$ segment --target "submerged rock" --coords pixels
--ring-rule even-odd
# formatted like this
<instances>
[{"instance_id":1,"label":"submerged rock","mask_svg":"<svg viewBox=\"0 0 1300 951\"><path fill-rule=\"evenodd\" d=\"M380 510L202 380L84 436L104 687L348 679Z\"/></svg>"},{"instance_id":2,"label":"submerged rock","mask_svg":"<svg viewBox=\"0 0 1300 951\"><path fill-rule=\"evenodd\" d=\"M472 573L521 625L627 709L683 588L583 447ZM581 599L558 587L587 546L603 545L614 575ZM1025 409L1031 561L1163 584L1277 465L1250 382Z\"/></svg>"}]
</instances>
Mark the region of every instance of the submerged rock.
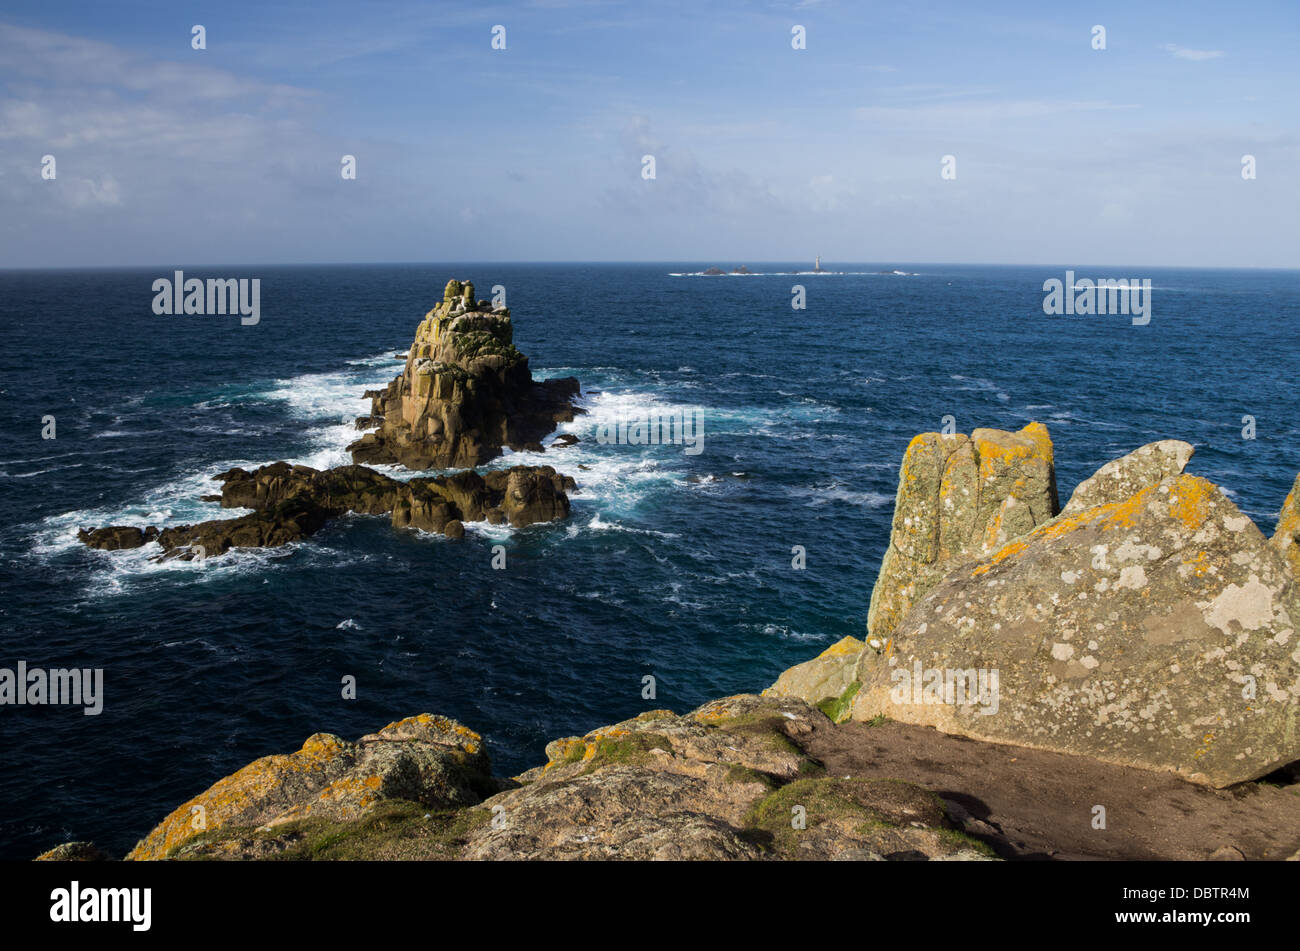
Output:
<instances>
[{"instance_id":1,"label":"submerged rock","mask_svg":"<svg viewBox=\"0 0 1300 951\"><path fill-rule=\"evenodd\" d=\"M1113 763L1175 772L1195 782L1220 787L1262 776L1300 756L1300 586L1272 545L1217 487L1203 479L1178 474L1143 489L1130 498L1057 518L947 575L905 616L884 650L866 649L855 674L862 685L853 702L853 719L887 717L976 738L1090 756ZM958 695L957 680L980 671L998 677L991 696Z\"/></svg>"},{"instance_id":2,"label":"submerged rock","mask_svg":"<svg viewBox=\"0 0 1300 951\"><path fill-rule=\"evenodd\" d=\"M913 438L902 463L890 539L871 598L868 616L868 633L877 638L887 638L910 609L950 570L1026 533L1056 515L1058 507L1052 443L1046 427L1034 421L1016 433L990 429L975 429L971 435L927 433Z\"/></svg>"},{"instance_id":3,"label":"submerged rock","mask_svg":"<svg viewBox=\"0 0 1300 951\"><path fill-rule=\"evenodd\" d=\"M475 467L499 455L503 447L540 449L540 439L552 432L559 422L572 420L580 410L571 405L580 390L576 378L533 381L527 358L513 346L513 325L508 309L475 300L473 284L452 280L445 287L443 301L428 313L418 327L402 374L372 396L372 410L366 420L379 426L349 446L354 462L376 464L396 463L412 469Z\"/></svg>"}]
</instances>

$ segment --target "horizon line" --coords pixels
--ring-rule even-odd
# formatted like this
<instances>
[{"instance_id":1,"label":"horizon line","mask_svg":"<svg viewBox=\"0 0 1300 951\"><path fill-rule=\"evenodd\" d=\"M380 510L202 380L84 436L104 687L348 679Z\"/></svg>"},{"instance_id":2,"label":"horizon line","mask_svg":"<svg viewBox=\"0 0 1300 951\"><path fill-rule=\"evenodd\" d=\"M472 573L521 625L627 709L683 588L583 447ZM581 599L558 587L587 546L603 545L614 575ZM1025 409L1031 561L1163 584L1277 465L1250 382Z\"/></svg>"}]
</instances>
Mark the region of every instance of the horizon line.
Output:
<instances>
[{"instance_id":1,"label":"horizon line","mask_svg":"<svg viewBox=\"0 0 1300 951\"><path fill-rule=\"evenodd\" d=\"M0 273L78 271L183 270L187 267L206 270L222 268L281 268L435 266L471 267L500 266L678 266L688 262L680 260L577 260L460 260L342 261L312 261L189 263L179 265L174 263L19 266L0 266ZM823 262L823 271L829 262L838 266L875 266L952 267L1089 269L1202 270L1300 271L1300 264L1290 267L1271 265L1204 265L1084 263L1080 264L1017 262L889 261L849 261ZM796 264L803 259L752 260L756 266ZM709 263L701 268L721 266Z\"/></svg>"}]
</instances>

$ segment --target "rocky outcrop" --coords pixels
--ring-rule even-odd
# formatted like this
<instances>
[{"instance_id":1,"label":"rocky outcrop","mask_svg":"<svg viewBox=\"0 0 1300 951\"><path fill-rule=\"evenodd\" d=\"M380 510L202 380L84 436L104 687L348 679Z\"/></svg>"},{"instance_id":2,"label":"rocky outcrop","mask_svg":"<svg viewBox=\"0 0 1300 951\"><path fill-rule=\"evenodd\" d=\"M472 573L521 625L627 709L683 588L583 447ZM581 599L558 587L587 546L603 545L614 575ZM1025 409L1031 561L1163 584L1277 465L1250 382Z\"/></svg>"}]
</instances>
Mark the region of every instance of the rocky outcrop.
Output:
<instances>
[{"instance_id":1,"label":"rocky outcrop","mask_svg":"<svg viewBox=\"0 0 1300 951\"><path fill-rule=\"evenodd\" d=\"M1148 444L1120 458L1107 463L1090 477L1079 484L1060 514L1066 517L1099 505L1124 501L1148 486L1154 485L1169 477L1182 474L1195 451L1187 442L1169 439Z\"/></svg>"},{"instance_id":2,"label":"rocky outcrop","mask_svg":"<svg viewBox=\"0 0 1300 951\"><path fill-rule=\"evenodd\" d=\"M38 856L35 861L83 862L96 861L109 861L112 857L90 842L76 841L62 844Z\"/></svg>"},{"instance_id":3,"label":"rocky outcrop","mask_svg":"<svg viewBox=\"0 0 1300 951\"><path fill-rule=\"evenodd\" d=\"M833 721L838 722L848 717L852 698L860 685L855 683L857 659L864 647L864 642L851 636L846 636L811 660L787 669L772 686L763 691L762 696L799 698L817 707Z\"/></svg>"},{"instance_id":4,"label":"rocky outcrop","mask_svg":"<svg viewBox=\"0 0 1300 951\"><path fill-rule=\"evenodd\" d=\"M131 859L265 858L548 859L716 859L981 860L993 857L988 847L962 833L940 797L908 782L828 776L804 748L816 731L833 728L820 712L797 700L742 695L712 702L682 717L660 710L547 745L547 763L510 780L488 780L477 736L452 721L424 715L392 725L354 745L324 734L311 738L297 754L260 759L177 809L132 851ZM206 813L207 831L194 831L191 816L199 805Z\"/></svg>"},{"instance_id":5,"label":"rocky outcrop","mask_svg":"<svg viewBox=\"0 0 1300 951\"><path fill-rule=\"evenodd\" d=\"M477 803L497 789L479 735L453 720L425 714L396 722L353 743L322 732L309 737L299 751L285 755L272 755L256 760L177 808L128 853L127 860L160 859L202 836L224 838L223 831L233 827L244 831L271 830L297 820L352 821L364 817L385 801L399 800L430 809L456 808Z\"/></svg>"},{"instance_id":6,"label":"rocky outcrop","mask_svg":"<svg viewBox=\"0 0 1300 951\"><path fill-rule=\"evenodd\" d=\"M1294 484L1283 505L1271 543L1287 563L1295 577L1300 578L1300 476L1297 476Z\"/></svg>"},{"instance_id":7,"label":"rocky outcrop","mask_svg":"<svg viewBox=\"0 0 1300 951\"><path fill-rule=\"evenodd\" d=\"M223 507L254 509L249 515L163 529L119 526L83 529L77 535L88 546L108 550L139 547L156 540L167 557L190 559L222 554L233 547L274 547L307 538L333 519L349 512L374 515L391 514L392 525L463 537L463 522L485 521L517 527L566 518L571 510L567 493L575 488L575 481L548 466L534 467L521 466L479 474L473 471L399 481L368 468L354 465L325 470L277 462L250 472L238 467L215 477L223 483L220 500Z\"/></svg>"},{"instance_id":8,"label":"rocky outcrop","mask_svg":"<svg viewBox=\"0 0 1300 951\"><path fill-rule=\"evenodd\" d=\"M1278 552L1220 490L1204 479L1179 474L1142 489L1130 498L1057 518L946 575L902 620L885 650L865 649L857 666L853 719L888 717L971 737L1094 757L1107 762L1175 772L1193 781L1219 787L1259 777L1300 757L1300 588ZM969 675L993 690L980 697L974 687Z\"/></svg>"},{"instance_id":9,"label":"rocky outcrop","mask_svg":"<svg viewBox=\"0 0 1300 951\"><path fill-rule=\"evenodd\" d=\"M890 540L870 602L867 631L874 638L887 639L912 606L957 565L978 558L1056 516L1058 504L1052 443L1046 427L1035 422L1014 433L991 429L975 429L971 435L927 433L915 437L907 449L901 468Z\"/></svg>"},{"instance_id":10,"label":"rocky outcrop","mask_svg":"<svg viewBox=\"0 0 1300 951\"><path fill-rule=\"evenodd\" d=\"M577 411L571 403L580 390L576 378L533 381L527 358L513 346L513 326L508 309L475 300L473 284L452 280L446 285L443 301L426 315L417 328L402 374L372 396L372 410L363 425L379 427L348 446L355 463L396 463L412 469L475 467L499 455L503 448L540 450L540 440L555 429L557 422L572 420Z\"/></svg>"}]
</instances>

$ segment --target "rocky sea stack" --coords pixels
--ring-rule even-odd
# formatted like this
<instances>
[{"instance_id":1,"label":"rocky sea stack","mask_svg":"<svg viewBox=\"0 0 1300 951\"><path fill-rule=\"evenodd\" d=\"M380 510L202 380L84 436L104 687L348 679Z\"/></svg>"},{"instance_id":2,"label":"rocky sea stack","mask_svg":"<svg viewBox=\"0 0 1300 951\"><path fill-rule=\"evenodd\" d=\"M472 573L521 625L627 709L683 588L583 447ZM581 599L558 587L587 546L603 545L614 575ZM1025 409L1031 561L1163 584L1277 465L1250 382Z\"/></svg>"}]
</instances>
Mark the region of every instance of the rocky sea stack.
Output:
<instances>
[{"instance_id":1,"label":"rocky sea stack","mask_svg":"<svg viewBox=\"0 0 1300 951\"><path fill-rule=\"evenodd\" d=\"M280 461L250 472L238 467L213 477L222 483L221 507L252 509L246 516L164 528L119 525L81 528L77 538L88 547L111 551L137 548L156 542L162 549L159 559L195 560L222 554L232 548L274 547L298 541L317 533L328 521L348 513L391 516L392 524L462 538L465 522L484 521L518 527L566 518L575 480L547 466L520 466L483 473L468 471L400 481L356 463L324 471ZM443 302L422 320L407 356L406 371L381 393L371 395L375 413L357 420L358 428L381 427L349 447L356 459L417 469L474 466L500 455L501 447L542 450L537 441L580 411L571 405L580 388L575 378L533 382L526 357L513 347L510 312L473 299L473 285L453 280L446 285Z\"/></svg>"},{"instance_id":2,"label":"rocky sea stack","mask_svg":"<svg viewBox=\"0 0 1300 951\"><path fill-rule=\"evenodd\" d=\"M533 381L527 358L513 344L513 326L509 310L474 298L474 285L453 279L446 284L443 301L424 317L407 354L404 372L381 391L372 394L372 414L357 421L360 427L378 426L348 447L355 462L365 464L397 463L412 469L474 467L499 455L503 446L516 450L541 450L540 440L553 431L557 423L572 420L578 411L571 403L580 390L576 378Z\"/></svg>"}]
</instances>

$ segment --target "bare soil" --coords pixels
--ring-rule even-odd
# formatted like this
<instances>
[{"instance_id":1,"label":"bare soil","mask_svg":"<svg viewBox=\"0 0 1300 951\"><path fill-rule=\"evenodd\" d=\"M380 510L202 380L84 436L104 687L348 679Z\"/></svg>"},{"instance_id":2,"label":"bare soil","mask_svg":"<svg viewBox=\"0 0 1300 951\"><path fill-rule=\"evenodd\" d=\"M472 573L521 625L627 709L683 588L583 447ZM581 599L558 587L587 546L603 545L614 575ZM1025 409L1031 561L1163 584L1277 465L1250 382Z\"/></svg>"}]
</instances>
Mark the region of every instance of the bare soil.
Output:
<instances>
[{"instance_id":1,"label":"bare soil","mask_svg":"<svg viewBox=\"0 0 1300 951\"><path fill-rule=\"evenodd\" d=\"M983 742L944 734L932 728L889 722L874 726L857 721L817 730L802 742L809 754L824 763L829 776L902 779L919 784L945 798L954 817L965 820L967 831L1009 860L1200 860L1237 857L1234 848L1247 860L1280 860L1300 855L1300 763L1260 780L1219 791L1187 782L1174 775L1106 764L1089 758ZM1094 828L1094 806L1105 808L1105 828Z\"/></svg>"}]
</instances>

